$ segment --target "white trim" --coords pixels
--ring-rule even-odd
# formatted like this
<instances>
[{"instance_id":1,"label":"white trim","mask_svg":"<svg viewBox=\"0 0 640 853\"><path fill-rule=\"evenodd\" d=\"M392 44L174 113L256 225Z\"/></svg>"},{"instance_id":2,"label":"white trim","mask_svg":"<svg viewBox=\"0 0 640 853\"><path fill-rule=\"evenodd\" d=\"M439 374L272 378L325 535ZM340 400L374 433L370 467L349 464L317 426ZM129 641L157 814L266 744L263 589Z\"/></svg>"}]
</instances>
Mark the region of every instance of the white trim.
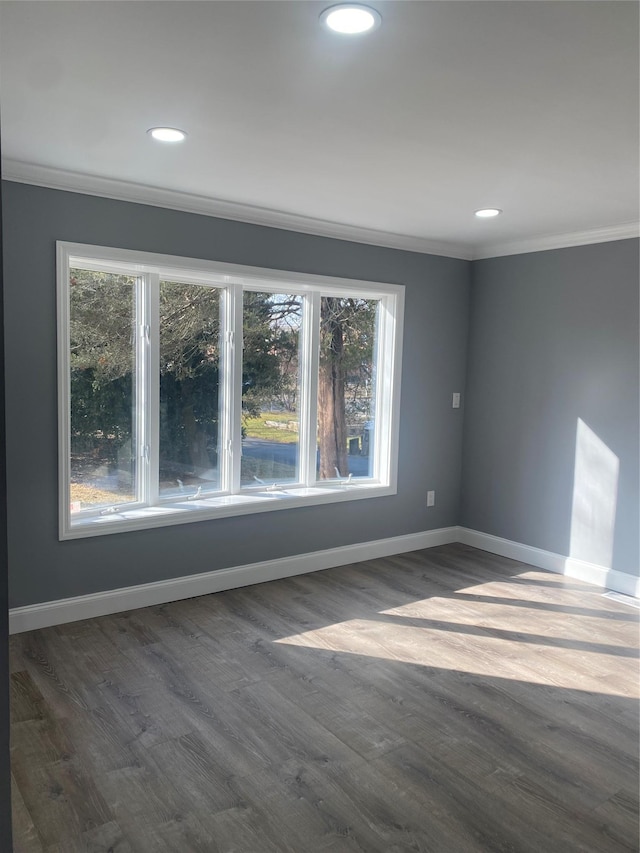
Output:
<instances>
[{"instance_id":1,"label":"white trim","mask_svg":"<svg viewBox=\"0 0 640 853\"><path fill-rule=\"evenodd\" d=\"M159 273L169 280L190 283L211 284L217 287L240 284L253 290L269 290L282 293L282 287L286 285L288 292L302 294L319 288L328 295L353 296L353 290L357 288L360 298L378 298L386 294L404 294L404 284L305 273L279 269L226 263L210 259L196 258L64 241L56 241L62 252L60 257L68 262L81 259L86 268L135 275L143 273Z\"/></svg>"},{"instance_id":2,"label":"white trim","mask_svg":"<svg viewBox=\"0 0 640 853\"><path fill-rule=\"evenodd\" d=\"M458 527L449 527L324 550L285 558L232 567L174 579L116 589L92 594L15 608L9 611L10 633L17 633L179 600L340 566L452 543L458 539Z\"/></svg>"},{"instance_id":3,"label":"white trim","mask_svg":"<svg viewBox=\"0 0 640 853\"><path fill-rule=\"evenodd\" d=\"M144 476L145 486L144 495L146 504L157 504L159 497L159 481L151 473L159 470L160 446L160 427L159 418L149 418L147 413L160 411L160 277L158 273L148 273L149 287L139 299L139 303L145 304L145 321L148 325L149 333L146 343L147 356L146 360L142 349L138 355L137 375L144 380L144 393L146 397L142 402L142 408L137 411L142 433L138 440L143 440L149 445L149 453L144 465ZM147 375L142 377L143 365L147 370ZM141 476L138 468L137 477ZM139 460L138 467L142 464Z\"/></svg>"},{"instance_id":4,"label":"white trim","mask_svg":"<svg viewBox=\"0 0 640 853\"><path fill-rule=\"evenodd\" d=\"M380 434L374 437L378 453L376 460L376 475L384 482L388 482L394 492L397 492L400 424L400 406L404 321L404 290L397 294L395 307L388 298L380 301L380 326L378 332L377 375L378 396L375 403L376 427ZM391 420L378 418L379 411L391 411Z\"/></svg>"},{"instance_id":5,"label":"white trim","mask_svg":"<svg viewBox=\"0 0 640 853\"><path fill-rule=\"evenodd\" d=\"M319 290L305 295L303 307L303 333L299 342L301 391L298 409L300 442L299 447L299 461L300 477L303 482L311 483L315 480L317 459L318 389L321 315L321 298Z\"/></svg>"},{"instance_id":6,"label":"white trim","mask_svg":"<svg viewBox=\"0 0 640 853\"><path fill-rule=\"evenodd\" d=\"M523 544L459 526L459 541L464 544L559 574L638 598L640 594L640 578L633 575Z\"/></svg>"},{"instance_id":7,"label":"white trim","mask_svg":"<svg viewBox=\"0 0 640 853\"><path fill-rule=\"evenodd\" d=\"M224 219L365 244L467 260L471 259L471 248L461 244L393 233L268 209L256 206L206 197L188 193L38 165L5 158L2 164L2 176L4 180L153 206Z\"/></svg>"},{"instance_id":8,"label":"white trim","mask_svg":"<svg viewBox=\"0 0 640 853\"><path fill-rule=\"evenodd\" d=\"M623 604L634 608L640 610L640 598L632 597L613 591L607 591L603 593L603 597Z\"/></svg>"},{"instance_id":9,"label":"white trim","mask_svg":"<svg viewBox=\"0 0 640 853\"><path fill-rule=\"evenodd\" d=\"M59 486L58 523L60 532L65 528L70 509L70 379L70 373L68 369L68 343L67 332L70 322L70 307L69 290L65 281L69 268L69 252L67 247L58 242L56 246L56 290L57 318L56 331L57 367L58 477Z\"/></svg>"},{"instance_id":10,"label":"white trim","mask_svg":"<svg viewBox=\"0 0 640 853\"><path fill-rule=\"evenodd\" d=\"M581 231L535 237L526 239L488 245L472 252L471 260L475 260L543 251L635 238L640 237L640 223L636 221L628 221L617 225L600 227Z\"/></svg>"},{"instance_id":11,"label":"white trim","mask_svg":"<svg viewBox=\"0 0 640 853\"><path fill-rule=\"evenodd\" d=\"M312 486L295 485L274 490L243 489L237 494L213 494L196 500L180 499L163 502L153 507L136 507L119 506L117 512L75 518L73 525L60 531L59 537L61 541L150 529L244 515L395 495L398 490L394 487L367 480L357 481L347 484L326 480Z\"/></svg>"},{"instance_id":12,"label":"white trim","mask_svg":"<svg viewBox=\"0 0 640 853\"><path fill-rule=\"evenodd\" d=\"M635 597L640 597L640 579L628 574L572 559L550 552L462 527L454 526L361 543L241 566L237 566L188 576L9 609L9 633L17 633L179 600L340 566L458 542L540 568L571 577Z\"/></svg>"},{"instance_id":13,"label":"white trim","mask_svg":"<svg viewBox=\"0 0 640 853\"><path fill-rule=\"evenodd\" d=\"M227 288L225 295L225 318L224 331L227 339L223 350L224 354L221 366L223 378L223 386L221 414L224 464L223 472L222 487L232 493L239 493L241 488L242 426L241 420L242 404L242 377L244 338L243 319L243 291L236 288Z\"/></svg>"}]
</instances>

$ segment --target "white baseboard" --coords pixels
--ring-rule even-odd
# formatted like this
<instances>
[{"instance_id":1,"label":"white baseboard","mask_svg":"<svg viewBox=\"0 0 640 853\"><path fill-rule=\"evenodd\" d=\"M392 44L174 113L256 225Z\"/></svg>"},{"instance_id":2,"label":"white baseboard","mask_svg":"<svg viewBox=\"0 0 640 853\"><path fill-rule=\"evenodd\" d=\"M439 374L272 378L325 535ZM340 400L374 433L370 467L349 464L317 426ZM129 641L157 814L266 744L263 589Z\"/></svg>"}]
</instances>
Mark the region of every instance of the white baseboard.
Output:
<instances>
[{"instance_id":1,"label":"white baseboard","mask_svg":"<svg viewBox=\"0 0 640 853\"><path fill-rule=\"evenodd\" d=\"M570 577L630 596L640 597L640 578L632 575L580 560L540 549L463 527L459 527L459 542L502 556Z\"/></svg>"},{"instance_id":2,"label":"white baseboard","mask_svg":"<svg viewBox=\"0 0 640 853\"><path fill-rule=\"evenodd\" d=\"M279 559L239 566L172 579L10 609L9 614L9 633L17 633L169 602L297 575L455 542L459 540L459 527L450 527L351 545Z\"/></svg>"},{"instance_id":3,"label":"white baseboard","mask_svg":"<svg viewBox=\"0 0 640 853\"><path fill-rule=\"evenodd\" d=\"M453 526L434 530L351 545L274 560L223 569L162 581L105 591L97 593L9 609L9 633L17 633L179 600L359 562L457 542L631 596L640 597L640 579L631 575L462 527Z\"/></svg>"}]
</instances>

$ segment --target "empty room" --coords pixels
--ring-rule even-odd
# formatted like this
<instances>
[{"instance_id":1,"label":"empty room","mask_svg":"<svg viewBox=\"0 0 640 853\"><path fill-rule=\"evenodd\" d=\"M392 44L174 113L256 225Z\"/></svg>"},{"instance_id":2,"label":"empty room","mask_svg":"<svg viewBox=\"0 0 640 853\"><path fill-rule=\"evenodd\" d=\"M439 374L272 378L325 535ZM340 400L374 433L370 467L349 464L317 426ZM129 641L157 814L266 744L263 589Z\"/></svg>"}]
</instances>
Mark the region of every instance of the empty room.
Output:
<instances>
[{"instance_id":1,"label":"empty room","mask_svg":"<svg viewBox=\"0 0 640 853\"><path fill-rule=\"evenodd\" d=\"M377 0L353 5L300 0L0 0L0 73L2 308L0 459L0 853L628 853L638 851L639 459L639 3L622 0Z\"/></svg>"}]
</instances>

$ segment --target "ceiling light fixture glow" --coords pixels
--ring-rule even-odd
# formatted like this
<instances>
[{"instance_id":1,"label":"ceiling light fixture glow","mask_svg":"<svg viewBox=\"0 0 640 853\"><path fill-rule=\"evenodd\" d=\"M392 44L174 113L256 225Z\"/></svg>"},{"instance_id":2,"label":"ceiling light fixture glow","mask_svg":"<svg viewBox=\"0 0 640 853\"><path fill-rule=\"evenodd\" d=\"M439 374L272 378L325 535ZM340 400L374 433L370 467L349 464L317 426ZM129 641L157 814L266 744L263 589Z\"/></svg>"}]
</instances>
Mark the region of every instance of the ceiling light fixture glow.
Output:
<instances>
[{"instance_id":1,"label":"ceiling light fixture glow","mask_svg":"<svg viewBox=\"0 0 640 853\"><path fill-rule=\"evenodd\" d=\"M148 129L147 133L155 140L163 142L182 142L187 136L186 132L176 128L164 127L156 127Z\"/></svg>"},{"instance_id":2,"label":"ceiling light fixture glow","mask_svg":"<svg viewBox=\"0 0 640 853\"><path fill-rule=\"evenodd\" d=\"M379 26L381 22L381 16L375 9L359 4L341 4L325 9L320 16L321 22L332 31L342 34L351 35L359 34L371 31Z\"/></svg>"},{"instance_id":3,"label":"ceiling light fixture glow","mask_svg":"<svg viewBox=\"0 0 640 853\"><path fill-rule=\"evenodd\" d=\"M496 208L488 208L484 209L480 209L475 211L475 216L479 218L492 218L497 216L501 214L503 210Z\"/></svg>"}]
</instances>

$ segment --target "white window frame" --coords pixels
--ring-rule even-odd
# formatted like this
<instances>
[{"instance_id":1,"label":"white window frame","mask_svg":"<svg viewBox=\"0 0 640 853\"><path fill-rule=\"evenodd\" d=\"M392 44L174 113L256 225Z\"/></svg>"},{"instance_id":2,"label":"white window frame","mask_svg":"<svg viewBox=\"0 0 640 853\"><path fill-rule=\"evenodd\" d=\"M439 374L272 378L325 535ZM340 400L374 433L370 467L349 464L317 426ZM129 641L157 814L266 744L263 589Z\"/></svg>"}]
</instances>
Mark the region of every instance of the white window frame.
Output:
<instances>
[{"instance_id":1,"label":"white window frame","mask_svg":"<svg viewBox=\"0 0 640 853\"><path fill-rule=\"evenodd\" d=\"M59 488L59 535L61 540L80 538L252 513L389 495L397 493L397 473L404 286L226 264L212 261L57 241ZM136 501L104 509L70 513L70 296L69 273L72 266L137 276L136 293L137 328L136 409L137 432ZM215 286L223 291L221 316L222 334L220 473L221 490L190 500L158 496L159 416L159 368L158 299L149 296L158 289L160 280ZM300 482L270 488L240 486L242 374L242 295L244 290L297 294L303 297L303 330L301 346L301 384L299 464ZM316 441L320 314L320 295L379 300L376 363L376 426L374 434L373 476L352 480L316 480Z\"/></svg>"}]
</instances>

